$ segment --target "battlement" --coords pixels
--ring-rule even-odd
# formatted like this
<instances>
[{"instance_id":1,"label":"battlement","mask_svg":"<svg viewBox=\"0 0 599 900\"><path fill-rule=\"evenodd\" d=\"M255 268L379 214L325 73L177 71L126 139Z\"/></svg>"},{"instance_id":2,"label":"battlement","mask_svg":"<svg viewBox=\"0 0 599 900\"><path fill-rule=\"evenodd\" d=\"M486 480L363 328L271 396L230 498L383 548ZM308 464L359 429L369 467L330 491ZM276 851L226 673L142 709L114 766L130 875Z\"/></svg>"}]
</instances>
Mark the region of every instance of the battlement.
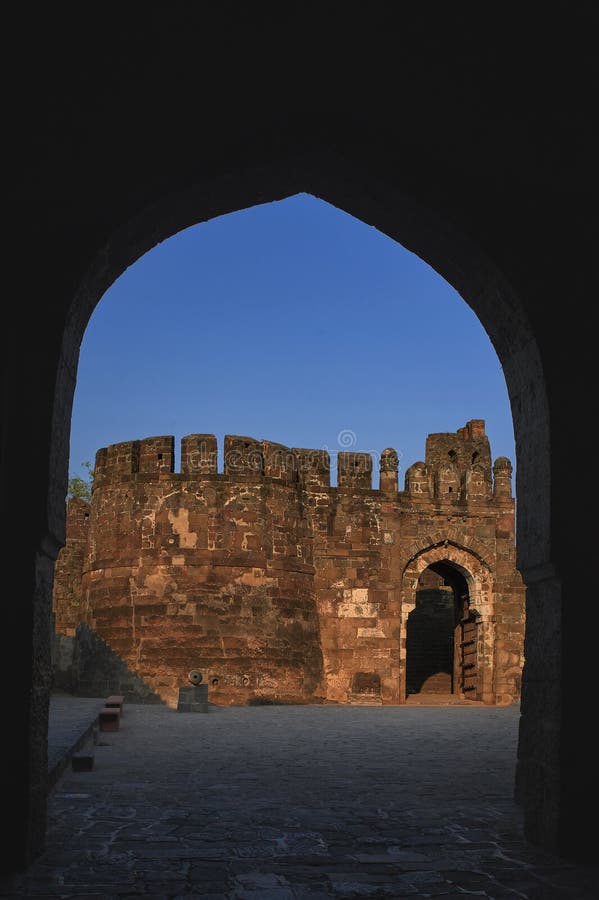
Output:
<instances>
[{"instance_id":1,"label":"battlement","mask_svg":"<svg viewBox=\"0 0 599 900\"><path fill-rule=\"evenodd\" d=\"M294 452L298 461L298 466L301 479L307 488L330 488L330 455L326 450L294 448Z\"/></svg>"},{"instance_id":2,"label":"battlement","mask_svg":"<svg viewBox=\"0 0 599 900\"><path fill-rule=\"evenodd\" d=\"M94 475L94 482L96 486L104 481L120 476L125 476L138 473L174 473L174 436L158 436L140 440L118 443L98 450L95 460Z\"/></svg>"},{"instance_id":3,"label":"battlement","mask_svg":"<svg viewBox=\"0 0 599 900\"><path fill-rule=\"evenodd\" d=\"M372 458L370 454L358 452L339 452L337 456L337 465L338 487L343 488L372 489Z\"/></svg>"},{"instance_id":4,"label":"battlement","mask_svg":"<svg viewBox=\"0 0 599 900\"><path fill-rule=\"evenodd\" d=\"M104 484L138 474L175 474L175 440L173 436L157 436L114 444L100 449L96 453L94 473L94 487ZM298 482L300 469L296 451L281 444L266 440L258 440L249 436L226 435L224 439L224 465L223 474L227 476L249 476L256 479L266 477L289 483ZM215 434L199 433L185 436L181 440L181 475L218 475L218 449ZM305 454L320 454L321 451L299 451Z\"/></svg>"},{"instance_id":5,"label":"battlement","mask_svg":"<svg viewBox=\"0 0 599 900\"><path fill-rule=\"evenodd\" d=\"M311 486L330 487L330 457L325 450L293 448L268 440L259 440L249 436L225 435L224 440L224 465L222 475L234 477L271 478L287 483L295 483L301 480ZM100 449L96 453L94 475L94 487L137 474L176 474L174 468L175 445L173 436L159 436L114 444ZM199 433L185 436L181 440L181 475L218 475L218 446L215 434ZM360 472L366 471L368 464L365 460L358 468ZM348 480L360 479L357 472L347 476ZM355 454L361 456L370 458L369 454ZM344 473L348 466L342 463Z\"/></svg>"},{"instance_id":6,"label":"battlement","mask_svg":"<svg viewBox=\"0 0 599 900\"><path fill-rule=\"evenodd\" d=\"M225 435L224 440L224 460L223 475L233 477L247 477L258 480L264 477L290 484L300 482L307 488L329 488L331 467L329 452L320 449L292 448L276 442L239 435ZM96 455L94 483L95 487L136 474L174 474L174 436L159 436L115 444L98 450ZM181 440L181 475L218 475L218 449L216 435L205 433L184 436ZM338 486L342 488L372 489L373 459L369 453L340 452L337 456L337 468Z\"/></svg>"},{"instance_id":7,"label":"battlement","mask_svg":"<svg viewBox=\"0 0 599 900\"><path fill-rule=\"evenodd\" d=\"M183 437L181 441L181 473L186 474L217 474L217 440L213 434L194 434Z\"/></svg>"},{"instance_id":8,"label":"battlement","mask_svg":"<svg viewBox=\"0 0 599 900\"><path fill-rule=\"evenodd\" d=\"M498 458L492 471L490 448L484 420L471 420L455 432L428 434L424 461L415 462L405 473L405 494L456 501L465 499L486 500L494 496L511 497L511 463L504 457ZM225 435L224 440L224 457L223 476L258 481L263 478L276 480L284 484L299 484L308 491L328 490L331 486L331 458L326 450L288 447L276 442L240 435ZM94 488L112 482L119 482L135 475L175 476L175 440L173 436L155 436L137 440L113 444L97 451L95 463ZM181 476L200 477L218 476L218 446L215 434L197 433L181 438ZM337 452L337 487L341 490L373 490L373 458L369 452ZM393 448L386 448L380 455L380 491L390 495L398 493L398 454Z\"/></svg>"},{"instance_id":9,"label":"battlement","mask_svg":"<svg viewBox=\"0 0 599 900\"><path fill-rule=\"evenodd\" d=\"M298 481L298 460L293 450L281 444L266 440L258 440L245 436L236 436L226 435L224 442L224 475L246 475L273 478L286 483L293 483Z\"/></svg>"}]
</instances>

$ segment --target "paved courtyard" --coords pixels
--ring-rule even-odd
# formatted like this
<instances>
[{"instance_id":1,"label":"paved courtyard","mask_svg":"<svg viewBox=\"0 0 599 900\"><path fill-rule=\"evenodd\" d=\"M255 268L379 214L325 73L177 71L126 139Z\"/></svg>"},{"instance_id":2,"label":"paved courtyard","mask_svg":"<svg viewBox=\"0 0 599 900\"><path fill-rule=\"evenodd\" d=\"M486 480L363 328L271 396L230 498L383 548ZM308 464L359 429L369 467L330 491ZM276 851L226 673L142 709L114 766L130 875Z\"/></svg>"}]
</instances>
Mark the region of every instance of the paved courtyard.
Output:
<instances>
[{"instance_id":1,"label":"paved courtyard","mask_svg":"<svg viewBox=\"0 0 599 900\"><path fill-rule=\"evenodd\" d=\"M596 900L599 896L598 868L572 865L527 845L522 836L520 814L512 800L519 708L279 706L212 708L208 714L185 714L160 706L126 705L118 732L99 732L92 772L63 771L50 794L47 851L24 875L4 887L0 897L89 898L203 898L207 900L317 900L321 898L466 897Z\"/></svg>"}]
</instances>

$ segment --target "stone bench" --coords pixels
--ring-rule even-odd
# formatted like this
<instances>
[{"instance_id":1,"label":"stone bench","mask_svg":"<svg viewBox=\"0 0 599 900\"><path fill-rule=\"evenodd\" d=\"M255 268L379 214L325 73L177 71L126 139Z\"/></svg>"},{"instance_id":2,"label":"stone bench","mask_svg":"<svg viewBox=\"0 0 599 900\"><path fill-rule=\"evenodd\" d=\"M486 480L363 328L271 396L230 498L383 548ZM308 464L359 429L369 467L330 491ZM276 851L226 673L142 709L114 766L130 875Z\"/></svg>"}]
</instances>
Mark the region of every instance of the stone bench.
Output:
<instances>
[{"instance_id":1,"label":"stone bench","mask_svg":"<svg viewBox=\"0 0 599 900\"><path fill-rule=\"evenodd\" d=\"M71 766L73 771L92 771L94 766L94 753L90 750L84 750L71 755Z\"/></svg>"},{"instance_id":2,"label":"stone bench","mask_svg":"<svg viewBox=\"0 0 599 900\"><path fill-rule=\"evenodd\" d=\"M124 702L124 695L110 695L110 696L106 698L105 703L105 707L110 708L117 707L122 715L123 712Z\"/></svg>"},{"instance_id":3,"label":"stone bench","mask_svg":"<svg viewBox=\"0 0 599 900\"><path fill-rule=\"evenodd\" d=\"M119 731L121 710L119 706L113 705L115 706L104 706L104 708L99 711L98 718L99 730L103 732L112 731Z\"/></svg>"}]
</instances>

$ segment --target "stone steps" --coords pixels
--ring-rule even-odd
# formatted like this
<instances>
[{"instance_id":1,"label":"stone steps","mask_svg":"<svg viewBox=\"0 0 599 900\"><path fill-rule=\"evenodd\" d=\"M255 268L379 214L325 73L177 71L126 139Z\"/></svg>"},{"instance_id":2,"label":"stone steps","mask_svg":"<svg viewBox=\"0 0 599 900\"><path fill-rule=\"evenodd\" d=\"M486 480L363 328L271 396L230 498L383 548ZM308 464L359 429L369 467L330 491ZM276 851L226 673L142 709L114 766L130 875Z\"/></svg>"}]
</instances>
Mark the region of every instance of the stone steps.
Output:
<instances>
[{"instance_id":1,"label":"stone steps","mask_svg":"<svg viewBox=\"0 0 599 900\"><path fill-rule=\"evenodd\" d=\"M349 696L349 705L356 706L382 706L382 700L379 694L365 693L351 693Z\"/></svg>"},{"instance_id":2,"label":"stone steps","mask_svg":"<svg viewBox=\"0 0 599 900\"><path fill-rule=\"evenodd\" d=\"M406 700L406 705L427 706L481 706L485 705L482 701L470 700L461 695L457 694L436 692L420 692L422 693L409 694Z\"/></svg>"}]
</instances>

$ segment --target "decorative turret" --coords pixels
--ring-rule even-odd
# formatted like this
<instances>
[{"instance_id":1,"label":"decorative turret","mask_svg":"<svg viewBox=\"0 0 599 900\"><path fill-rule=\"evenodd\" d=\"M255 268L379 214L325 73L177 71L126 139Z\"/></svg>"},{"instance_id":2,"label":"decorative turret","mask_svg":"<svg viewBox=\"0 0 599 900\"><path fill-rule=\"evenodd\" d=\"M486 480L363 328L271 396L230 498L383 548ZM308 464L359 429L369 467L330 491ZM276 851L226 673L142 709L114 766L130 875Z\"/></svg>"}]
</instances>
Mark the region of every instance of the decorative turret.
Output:
<instances>
[{"instance_id":1,"label":"decorative turret","mask_svg":"<svg viewBox=\"0 0 599 900\"><path fill-rule=\"evenodd\" d=\"M429 475L427 465L422 461L418 461L411 466L406 470L405 481L405 490L408 494L413 495L428 497L430 493Z\"/></svg>"},{"instance_id":2,"label":"decorative turret","mask_svg":"<svg viewBox=\"0 0 599 900\"><path fill-rule=\"evenodd\" d=\"M512 486L511 482L512 474L512 465L510 461L507 457L501 456L496 458L493 468L493 497L512 498Z\"/></svg>"},{"instance_id":3,"label":"decorative turret","mask_svg":"<svg viewBox=\"0 0 599 900\"><path fill-rule=\"evenodd\" d=\"M467 501L486 501L490 498L491 494L490 474L488 468L475 464L466 471L465 483L466 497Z\"/></svg>"},{"instance_id":4,"label":"decorative turret","mask_svg":"<svg viewBox=\"0 0 599 900\"><path fill-rule=\"evenodd\" d=\"M471 499L486 499L491 494L491 457L489 441L485 433L485 421L480 419L472 419L454 433L433 433L427 437L425 458L427 466L432 475L436 499L452 501Z\"/></svg>"},{"instance_id":5,"label":"decorative turret","mask_svg":"<svg viewBox=\"0 0 599 900\"><path fill-rule=\"evenodd\" d=\"M399 462L397 452L392 448L387 448L381 453L380 466L380 490L385 493L392 494L397 493L398 489L398 468Z\"/></svg>"}]
</instances>

